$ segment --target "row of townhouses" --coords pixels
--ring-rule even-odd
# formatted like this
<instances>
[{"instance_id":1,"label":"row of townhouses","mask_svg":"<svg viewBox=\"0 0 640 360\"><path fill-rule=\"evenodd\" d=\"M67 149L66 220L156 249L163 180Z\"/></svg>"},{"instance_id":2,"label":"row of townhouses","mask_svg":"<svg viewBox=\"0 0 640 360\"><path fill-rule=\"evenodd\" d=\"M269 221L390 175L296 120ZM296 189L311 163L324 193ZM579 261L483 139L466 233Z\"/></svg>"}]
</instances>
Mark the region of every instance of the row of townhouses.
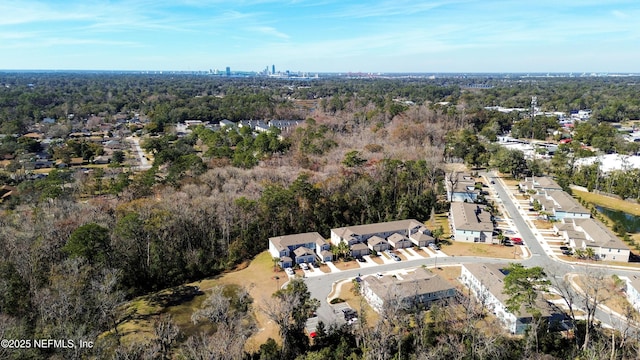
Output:
<instances>
[{"instance_id":1,"label":"row of townhouses","mask_svg":"<svg viewBox=\"0 0 640 360\"><path fill-rule=\"evenodd\" d=\"M467 173L457 173L446 179L448 197L451 203L449 218L452 233L454 241L477 243L493 243L493 236L494 226L492 216L485 205L476 204L481 191L477 186L476 178Z\"/></svg>"},{"instance_id":2,"label":"row of townhouses","mask_svg":"<svg viewBox=\"0 0 640 360\"><path fill-rule=\"evenodd\" d=\"M323 262L332 261L331 245L338 246L342 241L348 245L352 257L360 257L368 255L372 252L380 252L391 249L401 249L416 246L423 247L436 241L431 235L431 231L422 223L413 219L390 222L351 226L332 229L330 241L326 241L319 233L314 232L273 237L269 239L269 251L272 256L280 259L280 264L283 268L290 267L302 263L313 263L317 260Z\"/></svg>"},{"instance_id":3,"label":"row of townhouses","mask_svg":"<svg viewBox=\"0 0 640 360\"><path fill-rule=\"evenodd\" d=\"M531 205L538 203L546 216L551 220L556 221L553 228L556 234L560 236L575 249L583 249L592 248L599 259L610 261L625 262L629 261L631 251L629 247L612 232L598 220L591 218L591 213L568 193L564 192L556 182L547 177L537 177L535 178L527 178L519 184L520 190L531 195L529 201Z\"/></svg>"}]
</instances>

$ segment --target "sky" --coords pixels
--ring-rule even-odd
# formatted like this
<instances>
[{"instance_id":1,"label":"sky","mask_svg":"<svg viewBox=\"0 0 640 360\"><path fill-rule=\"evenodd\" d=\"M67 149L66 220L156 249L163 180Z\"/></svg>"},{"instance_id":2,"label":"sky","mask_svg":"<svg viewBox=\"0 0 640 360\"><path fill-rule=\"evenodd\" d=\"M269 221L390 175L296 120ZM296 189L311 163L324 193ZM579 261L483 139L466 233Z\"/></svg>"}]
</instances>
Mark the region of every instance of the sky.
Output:
<instances>
[{"instance_id":1,"label":"sky","mask_svg":"<svg viewBox=\"0 0 640 360\"><path fill-rule=\"evenodd\" d=\"M260 71L275 64L276 71L331 72L416 72L427 73L450 72L509 72L640 73L640 0L438 0L434 1L404 0L291 0L287 1L253 0L115 0L105 1L83 0L0 0L0 70L147 70L204 71L221 69Z\"/></svg>"}]
</instances>

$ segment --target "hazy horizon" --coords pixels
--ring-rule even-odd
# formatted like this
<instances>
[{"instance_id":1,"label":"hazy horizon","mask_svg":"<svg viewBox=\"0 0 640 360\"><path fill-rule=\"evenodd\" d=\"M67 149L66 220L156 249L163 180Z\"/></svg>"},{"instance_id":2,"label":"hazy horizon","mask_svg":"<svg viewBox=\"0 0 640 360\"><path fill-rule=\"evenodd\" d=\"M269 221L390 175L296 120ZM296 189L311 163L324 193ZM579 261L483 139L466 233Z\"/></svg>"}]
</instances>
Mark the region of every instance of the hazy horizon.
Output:
<instances>
[{"instance_id":1,"label":"hazy horizon","mask_svg":"<svg viewBox=\"0 0 640 360\"><path fill-rule=\"evenodd\" d=\"M93 71L192 71L225 70L260 71L275 65L277 71L339 73L355 72L374 73L640 73L640 29L635 21L640 13L640 2L613 0L604 4L595 0L541 1L532 4L494 0L430 1L419 2L386 0L345 2L338 1L204 0L151 1L145 0L97 1L9 0L0 4L0 69L10 70Z\"/></svg>"}]
</instances>

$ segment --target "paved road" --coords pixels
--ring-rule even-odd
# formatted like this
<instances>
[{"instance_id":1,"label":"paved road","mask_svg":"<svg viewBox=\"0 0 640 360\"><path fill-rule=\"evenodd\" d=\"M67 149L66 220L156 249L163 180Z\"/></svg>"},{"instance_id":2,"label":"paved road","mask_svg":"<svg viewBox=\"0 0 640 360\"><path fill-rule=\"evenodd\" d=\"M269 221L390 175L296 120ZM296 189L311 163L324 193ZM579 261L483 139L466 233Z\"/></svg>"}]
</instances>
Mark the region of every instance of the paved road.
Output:
<instances>
[{"instance_id":1,"label":"paved road","mask_svg":"<svg viewBox=\"0 0 640 360\"><path fill-rule=\"evenodd\" d=\"M126 140L131 141L133 144L138 158L140 163L139 169L142 170L147 170L151 168L151 165L147 159L145 155L143 150L141 148L139 143L139 139L136 137L131 136L131 137L126 138Z\"/></svg>"},{"instance_id":2,"label":"paved road","mask_svg":"<svg viewBox=\"0 0 640 360\"><path fill-rule=\"evenodd\" d=\"M635 271L621 270L598 266L599 267L573 264L561 261L553 255L553 251L549 247L544 239L542 234L533 231L527 224L521 213L525 209L520 209L511 196L509 191L505 189L504 183L493 173L481 174L494 181L494 189L497 193L503 205L520 233L522 238L532 253L532 257L522 262L527 267L539 266L545 269L549 276L563 276L570 273L586 273L589 271L601 271L608 276L615 274L622 276L631 276L640 274L640 272ZM595 316L601 323L623 331L628 325L627 321L598 308L596 311ZM583 308L580 302L585 300L582 296L578 296L577 306Z\"/></svg>"},{"instance_id":3,"label":"paved road","mask_svg":"<svg viewBox=\"0 0 640 360\"><path fill-rule=\"evenodd\" d=\"M487 178L494 181L493 188L501 203L529 249L532 256L526 260L498 259L479 257L442 257L437 259L437 264L440 266L469 263L504 263L519 262L528 267L539 266L545 269L550 276L563 276L570 273L593 271L591 267L564 262L555 257L541 234L532 230L528 225L522 215L520 209L501 180L492 173L480 173ZM369 267L352 269L305 279L311 296L320 300L321 305L317 312L320 319L327 324L335 322L338 318L326 300L336 282L362 275L369 275L382 272L418 267L423 265L430 266L436 265L436 258L425 258ZM599 308L594 315L601 323L622 330L628 327L627 321ZM640 275L638 271L621 270L604 267L598 267L598 269L608 275L616 274L620 276L627 276ZM576 304L578 308L582 307L579 300Z\"/></svg>"}]
</instances>

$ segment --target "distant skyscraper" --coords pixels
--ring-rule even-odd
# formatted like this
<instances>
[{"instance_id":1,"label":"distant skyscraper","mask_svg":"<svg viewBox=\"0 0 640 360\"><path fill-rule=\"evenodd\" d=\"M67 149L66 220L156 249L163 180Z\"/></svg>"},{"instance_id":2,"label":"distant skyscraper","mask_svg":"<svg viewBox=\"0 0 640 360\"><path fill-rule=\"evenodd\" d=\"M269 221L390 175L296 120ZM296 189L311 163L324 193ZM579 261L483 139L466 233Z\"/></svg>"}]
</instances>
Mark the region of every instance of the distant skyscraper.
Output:
<instances>
[{"instance_id":1,"label":"distant skyscraper","mask_svg":"<svg viewBox=\"0 0 640 360\"><path fill-rule=\"evenodd\" d=\"M230 76L231 74L230 66L229 68L227 65L226 70L226 76Z\"/></svg>"},{"instance_id":2,"label":"distant skyscraper","mask_svg":"<svg viewBox=\"0 0 640 360\"><path fill-rule=\"evenodd\" d=\"M275 65L272 65L272 74L275 74Z\"/></svg>"}]
</instances>

